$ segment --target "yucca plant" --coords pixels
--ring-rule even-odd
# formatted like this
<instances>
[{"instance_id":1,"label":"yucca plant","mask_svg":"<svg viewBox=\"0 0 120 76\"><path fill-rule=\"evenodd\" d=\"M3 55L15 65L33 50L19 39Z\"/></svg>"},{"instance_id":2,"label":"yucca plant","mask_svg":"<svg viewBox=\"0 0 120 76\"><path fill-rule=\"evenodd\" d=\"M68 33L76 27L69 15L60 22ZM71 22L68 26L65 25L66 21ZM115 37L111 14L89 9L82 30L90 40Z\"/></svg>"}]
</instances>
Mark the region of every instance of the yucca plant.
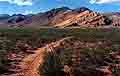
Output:
<instances>
[{"instance_id":1,"label":"yucca plant","mask_svg":"<svg viewBox=\"0 0 120 76\"><path fill-rule=\"evenodd\" d=\"M58 73L61 69L61 65L62 67L61 61L58 55L54 52L50 52L46 54L45 62L44 63L42 67L40 68L42 68L42 72L43 76L56 76L57 75L57 71Z\"/></svg>"}]
</instances>

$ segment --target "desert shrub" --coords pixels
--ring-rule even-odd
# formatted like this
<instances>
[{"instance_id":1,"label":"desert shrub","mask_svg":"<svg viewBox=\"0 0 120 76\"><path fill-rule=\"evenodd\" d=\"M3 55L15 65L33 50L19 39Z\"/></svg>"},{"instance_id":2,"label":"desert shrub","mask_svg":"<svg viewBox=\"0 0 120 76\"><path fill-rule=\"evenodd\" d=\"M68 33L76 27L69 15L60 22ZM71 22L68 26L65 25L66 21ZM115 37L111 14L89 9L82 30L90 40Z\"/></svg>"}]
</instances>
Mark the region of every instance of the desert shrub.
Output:
<instances>
[{"instance_id":1,"label":"desert shrub","mask_svg":"<svg viewBox=\"0 0 120 76\"><path fill-rule=\"evenodd\" d=\"M57 72L60 72L61 70L61 62L59 58L59 56L52 52L47 54L45 55L47 55L45 59L45 61L43 65L44 66L40 66L40 72L42 72L43 76L58 76ZM41 69L42 69L42 70L41 71Z\"/></svg>"}]
</instances>

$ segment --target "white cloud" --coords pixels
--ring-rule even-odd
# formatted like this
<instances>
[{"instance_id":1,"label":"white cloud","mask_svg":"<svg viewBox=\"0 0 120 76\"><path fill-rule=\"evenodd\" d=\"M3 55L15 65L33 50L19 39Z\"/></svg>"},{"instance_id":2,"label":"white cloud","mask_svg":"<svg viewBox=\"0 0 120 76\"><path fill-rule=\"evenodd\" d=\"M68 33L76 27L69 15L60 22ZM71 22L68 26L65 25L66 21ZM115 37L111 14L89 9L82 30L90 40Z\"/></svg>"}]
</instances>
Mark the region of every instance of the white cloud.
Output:
<instances>
[{"instance_id":1,"label":"white cloud","mask_svg":"<svg viewBox=\"0 0 120 76\"><path fill-rule=\"evenodd\" d=\"M30 11L26 10L23 14L25 15L30 14L34 13L32 12L34 11Z\"/></svg>"},{"instance_id":2,"label":"white cloud","mask_svg":"<svg viewBox=\"0 0 120 76\"><path fill-rule=\"evenodd\" d=\"M100 4L109 3L120 2L120 0L90 0L89 2L92 4Z\"/></svg>"},{"instance_id":3,"label":"white cloud","mask_svg":"<svg viewBox=\"0 0 120 76\"><path fill-rule=\"evenodd\" d=\"M32 3L33 5L32 0L0 0L0 2L7 2L12 4L16 4L20 6L25 5L32 5Z\"/></svg>"}]
</instances>

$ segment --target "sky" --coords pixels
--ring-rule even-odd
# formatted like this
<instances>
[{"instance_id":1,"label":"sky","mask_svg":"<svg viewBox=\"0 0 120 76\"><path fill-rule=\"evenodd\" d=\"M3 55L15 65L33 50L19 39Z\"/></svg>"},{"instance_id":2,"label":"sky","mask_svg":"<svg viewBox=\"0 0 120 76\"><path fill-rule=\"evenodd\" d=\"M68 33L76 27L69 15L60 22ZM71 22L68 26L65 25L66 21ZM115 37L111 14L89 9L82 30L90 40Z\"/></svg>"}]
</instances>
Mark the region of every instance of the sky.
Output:
<instances>
[{"instance_id":1,"label":"sky","mask_svg":"<svg viewBox=\"0 0 120 76\"><path fill-rule=\"evenodd\" d=\"M8 14L12 15L13 14L30 14L34 13L33 14L47 11L51 9L60 7L64 6L72 8L76 8L83 7L83 6L91 9L92 10L96 11L97 12L120 12L120 0L0 0L0 14Z\"/></svg>"}]
</instances>

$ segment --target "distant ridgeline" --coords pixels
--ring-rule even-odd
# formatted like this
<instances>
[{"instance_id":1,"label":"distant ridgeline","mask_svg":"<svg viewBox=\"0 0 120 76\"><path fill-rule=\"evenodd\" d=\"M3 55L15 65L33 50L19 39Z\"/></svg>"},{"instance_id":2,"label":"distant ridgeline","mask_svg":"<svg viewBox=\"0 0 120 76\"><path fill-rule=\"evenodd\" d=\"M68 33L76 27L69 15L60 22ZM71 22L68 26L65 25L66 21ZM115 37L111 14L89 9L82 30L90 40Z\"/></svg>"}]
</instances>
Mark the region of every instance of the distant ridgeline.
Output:
<instances>
[{"instance_id":1,"label":"distant ridgeline","mask_svg":"<svg viewBox=\"0 0 120 76\"><path fill-rule=\"evenodd\" d=\"M1 23L0 27L4 26L3 25L7 27L34 27L32 28L37 27L55 27L62 28L75 26L80 27L103 27L101 28L108 27L113 27L120 26L120 14L118 13L98 13L91 10L85 7L83 7L75 9L71 9L67 7L63 7L59 8L53 9L52 10L45 12L36 14L26 15L21 15L21 14L10 16L4 15L0 16L0 25Z\"/></svg>"}]
</instances>

